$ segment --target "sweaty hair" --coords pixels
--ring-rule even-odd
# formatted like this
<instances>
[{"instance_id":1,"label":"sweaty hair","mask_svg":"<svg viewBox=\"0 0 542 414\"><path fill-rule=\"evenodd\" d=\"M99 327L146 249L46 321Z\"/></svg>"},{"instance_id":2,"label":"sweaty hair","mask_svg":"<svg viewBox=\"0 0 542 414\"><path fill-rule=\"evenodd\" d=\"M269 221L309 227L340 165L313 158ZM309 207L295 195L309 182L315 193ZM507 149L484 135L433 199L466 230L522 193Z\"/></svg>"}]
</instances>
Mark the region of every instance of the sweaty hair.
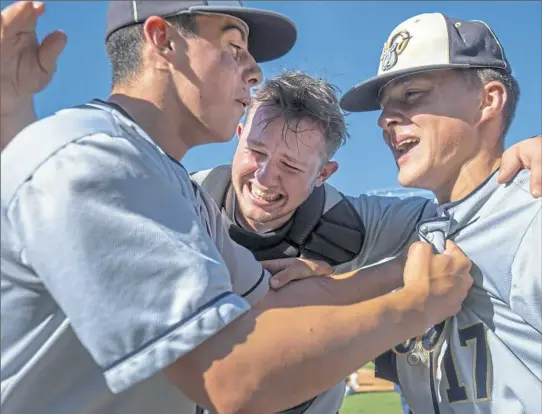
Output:
<instances>
[{"instance_id":1,"label":"sweaty hair","mask_svg":"<svg viewBox=\"0 0 542 414\"><path fill-rule=\"evenodd\" d=\"M108 56L112 66L112 82L113 86L126 84L132 81L136 75L140 73L141 69L141 52L144 39L143 28L143 23L128 26L115 31L108 39L106 43L106 48ZM169 23L179 28L184 35L189 37L197 35L197 29L196 18L194 15L183 14L165 18Z\"/></svg>"},{"instance_id":2,"label":"sweaty hair","mask_svg":"<svg viewBox=\"0 0 542 414\"><path fill-rule=\"evenodd\" d=\"M274 107L278 111L273 111L271 115L264 120L266 126L271 122L277 119L281 119L285 121L283 136L289 131L296 133L302 132L299 125L302 120L308 119L316 123L324 135L326 150L326 156L328 160L332 157L340 146L344 144L349 136L346 127L344 114L340 108L337 96L338 88L332 84L320 78L314 78L300 72L287 71L280 75L267 80L262 87L255 90L251 103L251 108L258 104Z\"/></svg>"},{"instance_id":3,"label":"sweaty hair","mask_svg":"<svg viewBox=\"0 0 542 414\"><path fill-rule=\"evenodd\" d=\"M503 70L491 68L478 68L474 69L460 69L458 71L469 87L476 88L481 92L484 86L490 82L495 81L499 82L504 86L507 93L507 98L503 108L502 119L502 126L501 141L503 141L515 116L517 105L520 95L520 89L516 79L510 74Z\"/></svg>"}]
</instances>

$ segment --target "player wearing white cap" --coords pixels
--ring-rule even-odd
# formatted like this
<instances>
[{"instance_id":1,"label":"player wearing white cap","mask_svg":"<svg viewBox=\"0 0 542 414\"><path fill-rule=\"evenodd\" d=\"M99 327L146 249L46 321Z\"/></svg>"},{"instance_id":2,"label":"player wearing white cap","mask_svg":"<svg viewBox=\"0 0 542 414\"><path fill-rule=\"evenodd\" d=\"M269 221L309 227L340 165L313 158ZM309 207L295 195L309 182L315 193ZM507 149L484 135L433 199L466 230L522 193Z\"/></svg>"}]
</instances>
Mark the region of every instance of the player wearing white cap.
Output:
<instances>
[{"instance_id":1,"label":"player wearing white cap","mask_svg":"<svg viewBox=\"0 0 542 414\"><path fill-rule=\"evenodd\" d=\"M495 178L501 163L504 138L513 119L519 97L519 89L501 43L488 25L480 21L464 21L435 13L415 16L395 27L384 46L377 76L359 84L346 93L341 102L343 109L356 112L381 109L379 124L399 168L398 179L403 186L433 190L439 203L437 216L420 222L417 234L437 251L442 251L446 241L454 239L473 261L472 274L475 282L458 315L397 346L377 361L377 373L399 383L413 412L443 414L540 413L542 389L542 277L542 240L542 202L529 196L530 171L521 171L508 186L499 186Z\"/></svg>"}]
</instances>

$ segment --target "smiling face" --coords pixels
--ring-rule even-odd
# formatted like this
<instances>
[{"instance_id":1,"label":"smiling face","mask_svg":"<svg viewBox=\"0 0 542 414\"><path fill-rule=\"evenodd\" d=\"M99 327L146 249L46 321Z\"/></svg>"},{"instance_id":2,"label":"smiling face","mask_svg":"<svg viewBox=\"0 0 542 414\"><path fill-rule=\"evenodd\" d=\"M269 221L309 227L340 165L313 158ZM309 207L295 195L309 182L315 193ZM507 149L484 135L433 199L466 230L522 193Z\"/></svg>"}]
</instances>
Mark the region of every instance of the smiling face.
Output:
<instances>
[{"instance_id":1,"label":"smiling face","mask_svg":"<svg viewBox=\"0 0 542 414\"><path fill-rule=\"evenodd\" d=\"M277 115L278 108L270 105L258 105L250 109L245 126L239 128L239 142L234 156L232 168L232 183L236 194L238 219L242 225L256 231L266 231L279 227L291 218L296 209L308 198L315 186L319 186L337 170L337 163L327 161L324 135L320 127L312 120L305 118L300 120L295 131L287 127L284 119Z\"/></svg>"},{"instance_id":2,"label":"smiling face","mask_svg":"<svg viewBox=\"0 0 542 414\"><path fill-rule=\"evenodd\" d=\"M441 70L417 75L396 81L385 87L381 95L382 112L378 121L383 133L386 144L390 147L399 169L398 181L404 186L429 189L437 193L452 184L462 169L479 152L481 142L478 128L481 115L481 100L479 91L469 87L454 70Z\"/></svg>"}]
</instances>

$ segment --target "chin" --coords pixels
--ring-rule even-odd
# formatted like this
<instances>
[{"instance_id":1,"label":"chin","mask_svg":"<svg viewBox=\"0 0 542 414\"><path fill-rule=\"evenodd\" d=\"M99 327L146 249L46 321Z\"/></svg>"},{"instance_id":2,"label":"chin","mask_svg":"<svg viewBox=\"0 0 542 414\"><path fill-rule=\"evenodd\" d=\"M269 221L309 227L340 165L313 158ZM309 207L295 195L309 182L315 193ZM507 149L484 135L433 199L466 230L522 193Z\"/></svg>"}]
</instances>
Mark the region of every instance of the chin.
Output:
<instances>
[{"instance_id":1,"label":"chin","mask_svg":"<svg viewBox=\"0 0 542 414\"><path fill-rule=\"evenodd\" d=\"M421 170L413 171L408 171L406 168L405 171L400 170L398 176L398 181L401 186L408 188L425 188L427 187L423 184L427 184L427 174L424 174Z\"/></svg>"}]
</instances>

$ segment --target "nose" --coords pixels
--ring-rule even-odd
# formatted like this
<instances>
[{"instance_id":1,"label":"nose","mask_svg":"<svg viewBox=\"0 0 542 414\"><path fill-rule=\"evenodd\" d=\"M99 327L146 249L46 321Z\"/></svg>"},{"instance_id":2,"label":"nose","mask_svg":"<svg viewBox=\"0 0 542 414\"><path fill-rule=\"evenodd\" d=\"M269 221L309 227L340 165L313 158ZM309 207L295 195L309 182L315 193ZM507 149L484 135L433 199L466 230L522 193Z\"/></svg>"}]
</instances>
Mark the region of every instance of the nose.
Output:
<instances>
[{"instance_id":1,"label":"nose","mask_svg":"<svg viewBox=\"0 0 542 414\"><path fill-rule=\"evenodd\" d=\"M251 88L260 84L263 80L263 76L261 68L249 53L246 62L246 68L244 72L244 82Z\"/></svg>"},{"instance_id":2,"label":"nose","mask_svg":"<svg viewBox=\"0 0 542 414\"><path fill-rule=\"evenodd\" d=\"M402 122L403 118L404 118L401 111L397 106L390 104L386 104L382 109L381 113L378 119L378 123L379 127L386 131L388 131L396 125Z\"/></svg>"},{"instance_id":3,"label":"nose","mask_svg":"<svg viewBox=\"0 0 542 414\"><path fill-rule=\"evenodd\" d=\"M255 174L255 178L256 178L259 184L268 189L276 187L278 184L279 177L278 179L277 169L273 165L268 158L258 163L258 168Z\"/></svg>"}]
</instances>

